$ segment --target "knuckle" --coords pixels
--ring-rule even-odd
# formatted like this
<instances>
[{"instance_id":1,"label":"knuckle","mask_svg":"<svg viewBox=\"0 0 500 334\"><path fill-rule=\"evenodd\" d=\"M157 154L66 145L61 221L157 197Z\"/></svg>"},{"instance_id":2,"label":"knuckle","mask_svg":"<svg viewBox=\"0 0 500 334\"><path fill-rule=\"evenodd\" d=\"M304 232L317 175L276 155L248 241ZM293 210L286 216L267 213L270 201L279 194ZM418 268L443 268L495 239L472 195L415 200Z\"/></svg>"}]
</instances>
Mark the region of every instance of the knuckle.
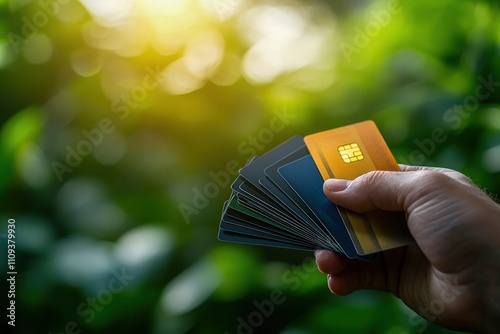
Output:
<instances>
[{"instance_id":1,"label":"knuckle","mask_svg":"<svg viewBox=\"0 0 500 334\"><path fill-rule=\"evenodd\" d=\"M411 203L416 204L426 202L444 195L451 189L455 187L457 181L447 174L436 171L427 171L429 170L417 172L413 177L414 177L412 181L407 183L406 193L408 194L405 199L405 207L409 207Z\"/></svg>"},{"instance_id":2,"label":"knuckle","mask_svg":"<svg viewBox=\"0 0 500 334\"><path fill-rule=\"evenodd\" d=\"M375 188L382 180L384 176L387 172L386 171L382 171L376 170L378 171L372 171L367 173L363 175L359 178L359 181L363 187L371 188Z\"/></svg>"},{"instance_id":3,"label":"knuckle","mask_svg":"<svg viewBox=\"0 0 500 334\"><path fill-rule=\"evenodd\" d=\"M442 188L449 184L452 179L449 175L435 171L422 171L417 174L419 177L419 182L421 182L421 186L429 189L433 189Z\"/></svg>"},{"instance_id":4,"label":"knuckle","mask_svg":"<svg viewBox=\"0 0 500 334\"><path fill-rule=\"evenodd\" d=\"M450 174L451 178L452 177L458 181L459 181L465 184L471 185L475 185L473 181L468 177L461 173L456 171L455 171Z\"/></svg>"},{"instance_id":5,"label":"knuckle","mask_svg":"<svg viewBox=\"0 0 500 334\"><path fill-rule=\"evenodd\" d=\"M473 185L474 183L470 178L463 174L455 170L448 168L437 168L435 171L441 174L443 174L455 180L468 185Z\"/></svg>"}]
</instances>

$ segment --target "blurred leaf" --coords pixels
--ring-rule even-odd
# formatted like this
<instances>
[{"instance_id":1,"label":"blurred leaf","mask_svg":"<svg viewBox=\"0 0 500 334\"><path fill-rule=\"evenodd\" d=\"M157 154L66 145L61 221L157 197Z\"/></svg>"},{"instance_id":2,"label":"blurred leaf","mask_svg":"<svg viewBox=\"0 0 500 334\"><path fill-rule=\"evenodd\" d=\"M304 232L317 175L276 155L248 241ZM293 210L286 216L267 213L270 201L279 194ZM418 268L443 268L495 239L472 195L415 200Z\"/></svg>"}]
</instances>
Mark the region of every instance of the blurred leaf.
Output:
<instances>
[{"instance_id":1,"label":"blurred leaf","mask_svg":"<svg viewBox=\"0 0 500 334\"><path fill-rule=\"evenodd\" d=\"M37 107L31 107L18 112L11 117L2 127L0 131L0 169L2 176L0 179L0 193L4 193L6 189L10 186L14 178L14 166L13 164L16 151L23 145L30 142L35 141L41 130L44 122L41 112Z\"/></svg>"},{"instance_id":2,"label":"blurred leaf","mask_svg":"<svg viewBox=\"0 0 500 334\"><path fill-rule=\"evenodd\" d=\"M222 281L215 293L216 298L227 301L237 300L247 294L256 288L255 283L261 269L258 260L255 255L248 251L234 246L225 245L216 247L211 251L210 256L221 275Z\"/></svg>"}]
</instances>

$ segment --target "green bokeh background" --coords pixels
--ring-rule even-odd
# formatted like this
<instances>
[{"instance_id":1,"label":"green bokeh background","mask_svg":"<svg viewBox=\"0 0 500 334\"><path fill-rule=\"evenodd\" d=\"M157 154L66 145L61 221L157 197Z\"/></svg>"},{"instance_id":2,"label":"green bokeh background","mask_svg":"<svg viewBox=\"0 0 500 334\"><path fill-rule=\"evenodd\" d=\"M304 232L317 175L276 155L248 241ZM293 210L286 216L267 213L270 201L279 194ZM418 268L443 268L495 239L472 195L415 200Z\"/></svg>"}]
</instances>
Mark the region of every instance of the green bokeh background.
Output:
<instances>
[{"instance_id":1,"label":"green bokeh background","mask_svg":"<svg viewBox=\"0 0 500 334\"><path fill-rule=\"evenodd\" d=\"M464 173L493 196L500 194L500 94L496 86L479 90L489 97L477 98L477 88L484 80L500 81L500 30L497 1L348 1L174 0L120 1L62 0L56 1L0 0L0 189L2 302L7 300L5 286L7 219L16 219L16 333L238 333L239 319L256 323L253 333L444 333L448 332L423 320L396 299L380 292L360 291L346 297L331 296L326 286L326 277L315 270L310 253L218 242L216 237L222 205L231 192L227 185L185 220L178 205L193 206L194 195L213 180L211 174L225 172L228 163L244 166L251 146L258 155L296 134L304 135L368 119L375 120L398 162L454 168ZM280 292L279 302L261 324L255 314L258 304ZM290 115L282 130L264 136L277 112ZM94 135L95 145L85 146L86 132L95 133L105 122L108 132ZM81 149L89 155L67 159L68 151ZM145 90L144 80L151 71L159 75ZM434 131L442 131L446 139L431 142ZM130 276L118 285L117 272Z\"/></svg>"}]
</instances>

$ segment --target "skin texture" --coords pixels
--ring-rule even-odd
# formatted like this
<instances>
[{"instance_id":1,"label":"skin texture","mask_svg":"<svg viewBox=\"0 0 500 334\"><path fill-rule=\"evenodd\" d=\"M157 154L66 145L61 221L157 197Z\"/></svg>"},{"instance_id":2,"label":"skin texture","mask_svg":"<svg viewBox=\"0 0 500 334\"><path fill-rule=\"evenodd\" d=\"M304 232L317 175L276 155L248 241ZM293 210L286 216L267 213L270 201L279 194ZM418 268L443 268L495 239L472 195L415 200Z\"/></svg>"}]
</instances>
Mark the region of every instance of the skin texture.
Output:
<instances>
[{"instance_id":1,"label":"skin texture","mask_svg":"<svg viewBox=\"0 0 500 334\"><path fill-rule=\"evenodd\" d=\"M325 181L324 193L333 203L358 212L365 212L376 209L406 212L408 227L416 242L408 246L379 253L374 261L350 260L341 255L324 250L316 250L316 261L320 271L328 274L328 287L334 294L345 295L361 289L372 289L390 292L402 300L405 304L425 318L450 329L490 333L500 333L500 206L462 174L449 169L417 167L401 165L402 172L377 171L368 173L352 181L334 179Z\"/></svg>"}]
</instances>

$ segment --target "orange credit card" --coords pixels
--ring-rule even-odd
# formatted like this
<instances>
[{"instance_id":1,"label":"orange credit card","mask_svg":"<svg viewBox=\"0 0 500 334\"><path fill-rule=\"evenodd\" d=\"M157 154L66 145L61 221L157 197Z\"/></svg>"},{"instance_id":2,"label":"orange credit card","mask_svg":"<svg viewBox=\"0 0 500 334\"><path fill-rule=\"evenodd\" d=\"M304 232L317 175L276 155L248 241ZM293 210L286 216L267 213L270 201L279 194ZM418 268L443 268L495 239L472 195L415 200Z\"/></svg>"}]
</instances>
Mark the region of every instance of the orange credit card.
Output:
<instances>
[{"instance_id":1,"label":"orange credit card","mask_svg":"<svg viewBox=\"0 0 500 334\"><path fill-rule=\"evenodd\" d=\"M332 178L353 179L370 171L376 170L399 171L399 167L378 129L373 121L362 122L310 135L304 138L307 147L324 180ZM362 214L357 213L353 211L338 207L340 213L358 254L364 255L402 246L412 243L413 239L408 230L406 220L403 212L391 212L378 210Z\"/></svg>"}]
</instances>

